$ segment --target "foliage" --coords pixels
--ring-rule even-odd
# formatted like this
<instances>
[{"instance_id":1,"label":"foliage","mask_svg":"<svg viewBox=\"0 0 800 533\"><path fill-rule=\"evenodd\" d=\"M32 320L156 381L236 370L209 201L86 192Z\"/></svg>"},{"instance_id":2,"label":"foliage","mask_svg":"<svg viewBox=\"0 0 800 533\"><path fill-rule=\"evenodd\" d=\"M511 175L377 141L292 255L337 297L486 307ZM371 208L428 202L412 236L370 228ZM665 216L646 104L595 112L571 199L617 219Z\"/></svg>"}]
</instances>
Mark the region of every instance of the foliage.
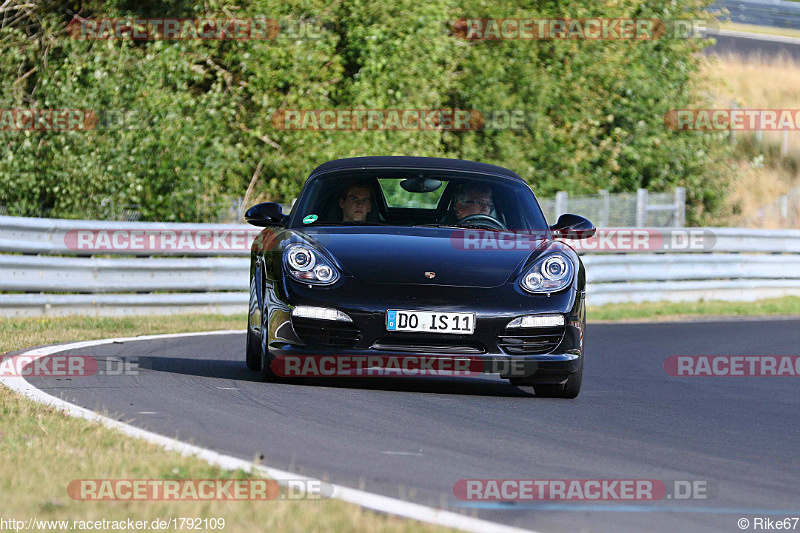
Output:
<instances>
[{"instance_id":1,"label":"foliage","mask_svg":"<svg viewBox=\"0 0 800 533\"><path fill-rule=\"evenodd\" d=\"M459 17L562 17L699 18L703 7L694 0L659 2L546 1L531 9L516 3L483 0L375 3L364 0L343 0L333 3L316 0L251 0L236 4L225 0L150 2L45 0L38 3L9 0L0 31L0 109L95 109L102 120L94 130L64 132L0 131L6 150L0 156L0 204L22 211L48 210L59 217L109 217L122 207L136 205L145 220L203 220L220 200L243 196L260 161L261 167L251 198L289 202L298 192L310 170L328 159L365 155L417 155L472 159L498 164L517 171L543 196L562 190L578 194L603 188L616 192L645 187L655 191L687 186L690 222L708 221L720 204L725 187L724 141L719 135L671 131L665 128L663 116L670 109L703 106L702 79L698 79L699 40L663 39L652 41L468 41L453 34L453 24ZM276 110L295 109L476 109L487 115L493 111L520 110L529 118L523 130L439 131L289 131L277 129L270 119ZM71 39L65 27L76 14L86 18L151 17L216 18L268 17L313 28L313 39L284 30L273 40L193 40L171 41L89 40Z\"/></svg>"}]
</instances>

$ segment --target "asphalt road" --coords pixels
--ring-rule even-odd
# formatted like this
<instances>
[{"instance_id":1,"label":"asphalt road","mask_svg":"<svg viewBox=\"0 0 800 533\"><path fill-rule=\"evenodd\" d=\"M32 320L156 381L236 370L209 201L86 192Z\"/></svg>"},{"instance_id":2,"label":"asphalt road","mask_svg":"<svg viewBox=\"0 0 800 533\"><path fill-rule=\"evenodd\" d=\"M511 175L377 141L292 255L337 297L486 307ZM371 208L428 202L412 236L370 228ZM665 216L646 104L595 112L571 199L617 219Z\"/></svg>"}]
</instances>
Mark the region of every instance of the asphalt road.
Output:
<instances>
[{"instance_id":1,"label":"asphalt road","mask_svg":"<svg viewBox=\"0 0 800 533\"><path fill-rule=\"evenodd\" d=\"M739 32L725 32L725 35L719 34L710 35L716 40L715 44L704 49L704 53L709 54L725 55L729 54L741 56L761 56L765 58L772 58L778 56L790 57L795 61L800 61L800 39L788 39L792 42L782 42L781 37L764 36Z\"/></svg>"},{"instance_id":2,"label":"asphalt road","mask_svg":"<svg viewBox=\"0 0 800 533\"><path fill-rule=\"evenodd\" d=\"M602 531L739 531L737 519L761 517L776 519L800 514L800 377L728 377L676 378L666 374L663 361L671 355L800 355L800 324L799 320L593 325L588 327L584 389L577 400L544 399L492 376L473 378L351 378L296 384L264 384L244 366L244 334L130 342L95 347L78 352L113 362L115 357L139 358L138 375L29 379L35 386L75 404L114 415L153 431L246 459L263 453L269 466L422 503L476 514L481 518L547 532ZM471 478L703 480L717 493L705 500L640 502L504 504L468 504L455 498L452 487L458 480Z\"/></svg>"}]
</instances>

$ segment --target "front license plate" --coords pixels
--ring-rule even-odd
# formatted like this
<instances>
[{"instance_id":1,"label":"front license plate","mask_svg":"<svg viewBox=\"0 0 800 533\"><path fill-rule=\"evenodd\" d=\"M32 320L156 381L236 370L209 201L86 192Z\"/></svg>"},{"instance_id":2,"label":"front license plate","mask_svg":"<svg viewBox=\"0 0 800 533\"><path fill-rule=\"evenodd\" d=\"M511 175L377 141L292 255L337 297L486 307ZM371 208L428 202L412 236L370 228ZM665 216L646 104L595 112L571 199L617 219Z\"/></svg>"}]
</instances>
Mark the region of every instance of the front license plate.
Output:
<instances>
[{"instance_id":1,"label":"front license plate","mask_svg":"<svg viewBox=\"0 0 800 533\"><path fill-rule=\"evenodd\" d=\"M403 310L387 310L386 327L388 331L398 331L432 333L469 334L474 333L475 319L474 313L435 312Z\"/></svg>"}]
</instances>

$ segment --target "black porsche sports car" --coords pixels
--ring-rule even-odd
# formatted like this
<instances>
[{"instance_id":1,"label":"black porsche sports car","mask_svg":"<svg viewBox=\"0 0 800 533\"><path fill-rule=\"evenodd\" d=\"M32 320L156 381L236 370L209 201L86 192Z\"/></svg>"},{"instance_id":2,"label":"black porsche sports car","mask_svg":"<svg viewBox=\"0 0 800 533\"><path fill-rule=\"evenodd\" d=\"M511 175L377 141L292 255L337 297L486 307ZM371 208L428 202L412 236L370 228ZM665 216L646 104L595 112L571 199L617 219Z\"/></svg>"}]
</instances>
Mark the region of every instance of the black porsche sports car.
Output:
<instances>
[{"instance_id":1,"label":"black porsche sports car","mask_svg":"<svg viewBox=\"0 0 800 533\"><path fill-rule=\"evenodd\" d=\"M580 392L584 359L585 273L580 257L557 237L584 238L594 235L595 227L583 217L563 214L553 226L548 226L534 193L522 178L506 168L470 161L415 157L364 157L335 160L321 165L311 173L289 215L284 215L278 203L261 203L250 208L245 216L248 223L266 228L252 244L246 358L248 368L259 371L266 382L283 377L274 364L286 356L342 358L411 354L445 360L481 361L483 372L494 372L520 386L533 386L536 395L575 398Z\"/></svg>"}]
</instances>

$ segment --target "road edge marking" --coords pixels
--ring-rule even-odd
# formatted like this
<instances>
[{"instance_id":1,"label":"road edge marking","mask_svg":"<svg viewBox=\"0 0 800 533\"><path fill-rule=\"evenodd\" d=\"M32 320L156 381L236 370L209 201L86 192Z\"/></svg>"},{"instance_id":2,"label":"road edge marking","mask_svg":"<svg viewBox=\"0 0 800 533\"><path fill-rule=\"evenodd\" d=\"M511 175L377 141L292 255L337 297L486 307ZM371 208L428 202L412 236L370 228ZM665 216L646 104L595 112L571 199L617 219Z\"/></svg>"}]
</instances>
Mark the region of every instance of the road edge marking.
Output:
<instances>
[{"instance_id":1,"label":"road edge marking","mask_svg":"<svg viewBox=\"0 0 800 533\"><path fill-rule=\"evenodd\" d=\"M33 386L20 376L0 377L1 384L31 400L56 408L73 417L96 421L109 428L117 430L126 435L156 444L169 451L175 451L185 456L193 456L227 470L241 470L268 476L284 486L291 480L320 481L314 478L272 468L255 465L251 462L151 432L99 414L50 395ZM333 487L332 497L375 511L470 532L537 533L532 531L401 500L378 494L324 482ZM46 356L65 351L107 344L194 336L240 334L246 330L219 330L217 331L163 334L132 337L100 339L59 344L27 350L17 355Z\"/></svg>"},{"instance_id":2,"label":"road edge marking","mask_svg":"<svg viewBox=\"0 0 800 533\"><path fill-rule=\"evenodd\" d=\"M711 36L731 37L762 41L796 45L800 43L800 37L793 37L769 34L750 32L735 30L720 29L706 28L704 31Z\"/></svg>"}]
</instances>

